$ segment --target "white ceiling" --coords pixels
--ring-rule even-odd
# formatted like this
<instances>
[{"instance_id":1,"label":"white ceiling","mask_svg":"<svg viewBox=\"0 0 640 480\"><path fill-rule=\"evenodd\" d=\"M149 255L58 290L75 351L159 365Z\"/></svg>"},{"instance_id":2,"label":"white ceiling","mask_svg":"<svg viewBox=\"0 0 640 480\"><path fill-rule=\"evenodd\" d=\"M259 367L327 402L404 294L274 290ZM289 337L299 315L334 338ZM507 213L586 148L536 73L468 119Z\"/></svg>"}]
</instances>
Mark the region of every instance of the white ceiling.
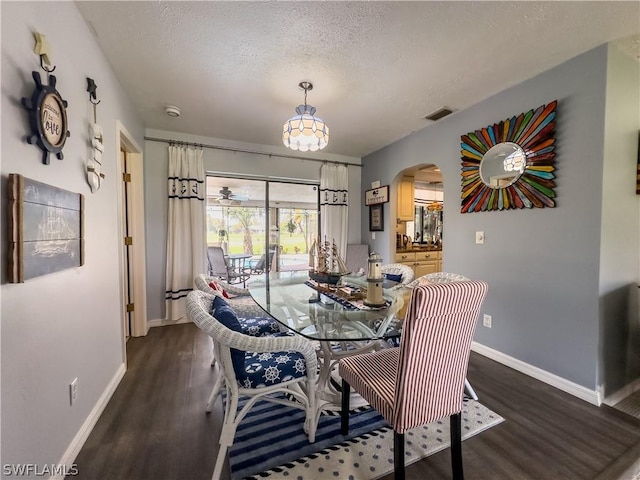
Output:
<instances>
[{"instance_id":1,"label":"white ceiling","mask_svg":"<svg viewBox=\"0 0 640 480\"><path fill-rule=\"evenodd\" d=\"M78 8L96 35L101 48L141 116L146 127L212 137L281 147L282 125L305 98L297 83L304 80L315 84L307 99L330 128L330 142L324 152L361 157L433 123L423 117L445 105L458 111L601 44L640 33L640 2L483 2L311 2L190 2L137 1L125 2L76 1ZM623 42L624 49L636 58L640 58L640 36ZM183 112L178 119L165 115L165 105L177 105ZM100 78L95 79L100 99Z\"/></svg>"}]
</instances>

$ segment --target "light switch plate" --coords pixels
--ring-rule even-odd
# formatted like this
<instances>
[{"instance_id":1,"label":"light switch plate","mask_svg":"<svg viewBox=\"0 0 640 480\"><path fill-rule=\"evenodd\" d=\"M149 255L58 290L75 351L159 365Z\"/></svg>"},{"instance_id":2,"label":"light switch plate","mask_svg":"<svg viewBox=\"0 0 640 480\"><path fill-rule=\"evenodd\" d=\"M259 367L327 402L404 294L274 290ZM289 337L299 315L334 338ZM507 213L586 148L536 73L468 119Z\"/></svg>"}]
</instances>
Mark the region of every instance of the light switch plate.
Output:
<instances>
[{"instance_id":1,"label":"light switch plate","mask_svg":"<svg viewBox=\"0 0 640 480\"><path fill-rule=\"evenodd\" d=\"M475 236L475 243L478 244L484 244L484 232L482 231L476 231Z\"/></svg>"}]
</instances>

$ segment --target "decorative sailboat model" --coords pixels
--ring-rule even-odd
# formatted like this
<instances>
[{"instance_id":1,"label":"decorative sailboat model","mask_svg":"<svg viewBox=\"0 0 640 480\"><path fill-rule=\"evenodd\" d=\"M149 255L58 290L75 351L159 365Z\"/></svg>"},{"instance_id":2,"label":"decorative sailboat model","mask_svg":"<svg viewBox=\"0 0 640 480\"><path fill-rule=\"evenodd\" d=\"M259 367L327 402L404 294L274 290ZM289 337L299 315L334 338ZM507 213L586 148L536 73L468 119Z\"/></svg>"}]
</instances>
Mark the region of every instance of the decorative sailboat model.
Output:
<instances>
[{"instance_id":1,"label":"decorative sailboat model","mask_svg":"<svg viewBox=\"0 0 640 480\"><path fill-rule=\"evenodd\" d=\"M331 244L325 239L324 244L314 240L309 253L309 277L316 282L336 285L342 277L350 272L345 263L338 253L337 247L333 241Z\"/></svg>"}]
</instances>

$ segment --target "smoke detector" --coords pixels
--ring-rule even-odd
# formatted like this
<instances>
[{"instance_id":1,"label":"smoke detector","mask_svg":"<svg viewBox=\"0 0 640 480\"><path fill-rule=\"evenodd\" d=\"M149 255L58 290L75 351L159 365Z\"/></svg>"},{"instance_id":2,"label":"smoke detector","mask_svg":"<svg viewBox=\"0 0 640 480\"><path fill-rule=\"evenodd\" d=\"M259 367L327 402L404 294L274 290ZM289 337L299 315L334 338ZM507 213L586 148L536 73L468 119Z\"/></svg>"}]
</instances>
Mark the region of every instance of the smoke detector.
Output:
<instances>
[{"instance_id":1,"label":"smoke detector","mask_svg":"<svg viewBox=\"0 0 640 480\"><path fill-rule=\"evenodd\" d=\"M181 112L180 108L175 106L169 105L170 106L166 106L165 111L168 116L173 117L179 117L181 113Z\"/></svg>"}]
</instances>

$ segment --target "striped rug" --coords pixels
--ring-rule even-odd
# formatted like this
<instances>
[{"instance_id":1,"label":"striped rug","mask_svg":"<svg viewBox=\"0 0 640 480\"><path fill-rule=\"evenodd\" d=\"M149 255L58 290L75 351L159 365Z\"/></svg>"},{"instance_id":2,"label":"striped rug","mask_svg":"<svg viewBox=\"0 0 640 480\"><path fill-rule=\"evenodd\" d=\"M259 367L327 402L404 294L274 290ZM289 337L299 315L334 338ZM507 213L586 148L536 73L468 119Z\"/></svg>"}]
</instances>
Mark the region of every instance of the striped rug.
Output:
<instances>
[{"instance_id":1,"label":"striped rug","mask_svg":"<svg viewBox=\"0 0 640 480\"><path fill-rule=\"evenodd\" d=\"M325 477L364 480L369 480L390 472L393 466L393 432L379 414L371 409L352 412L350 419L350 435L346 438L340 434L340 416L321 416L315 442L311 445L302 429L304 421L304 411L266 402L258 402L239 425L229 457L233 479L286 478L314 480ZM445 419L407 433L406 438L407 463L411 463L449 446L449 420ZM477 402L465 398L463 416L463 440L503 421L501 417Z\"/></svg>"}]
</instances>

